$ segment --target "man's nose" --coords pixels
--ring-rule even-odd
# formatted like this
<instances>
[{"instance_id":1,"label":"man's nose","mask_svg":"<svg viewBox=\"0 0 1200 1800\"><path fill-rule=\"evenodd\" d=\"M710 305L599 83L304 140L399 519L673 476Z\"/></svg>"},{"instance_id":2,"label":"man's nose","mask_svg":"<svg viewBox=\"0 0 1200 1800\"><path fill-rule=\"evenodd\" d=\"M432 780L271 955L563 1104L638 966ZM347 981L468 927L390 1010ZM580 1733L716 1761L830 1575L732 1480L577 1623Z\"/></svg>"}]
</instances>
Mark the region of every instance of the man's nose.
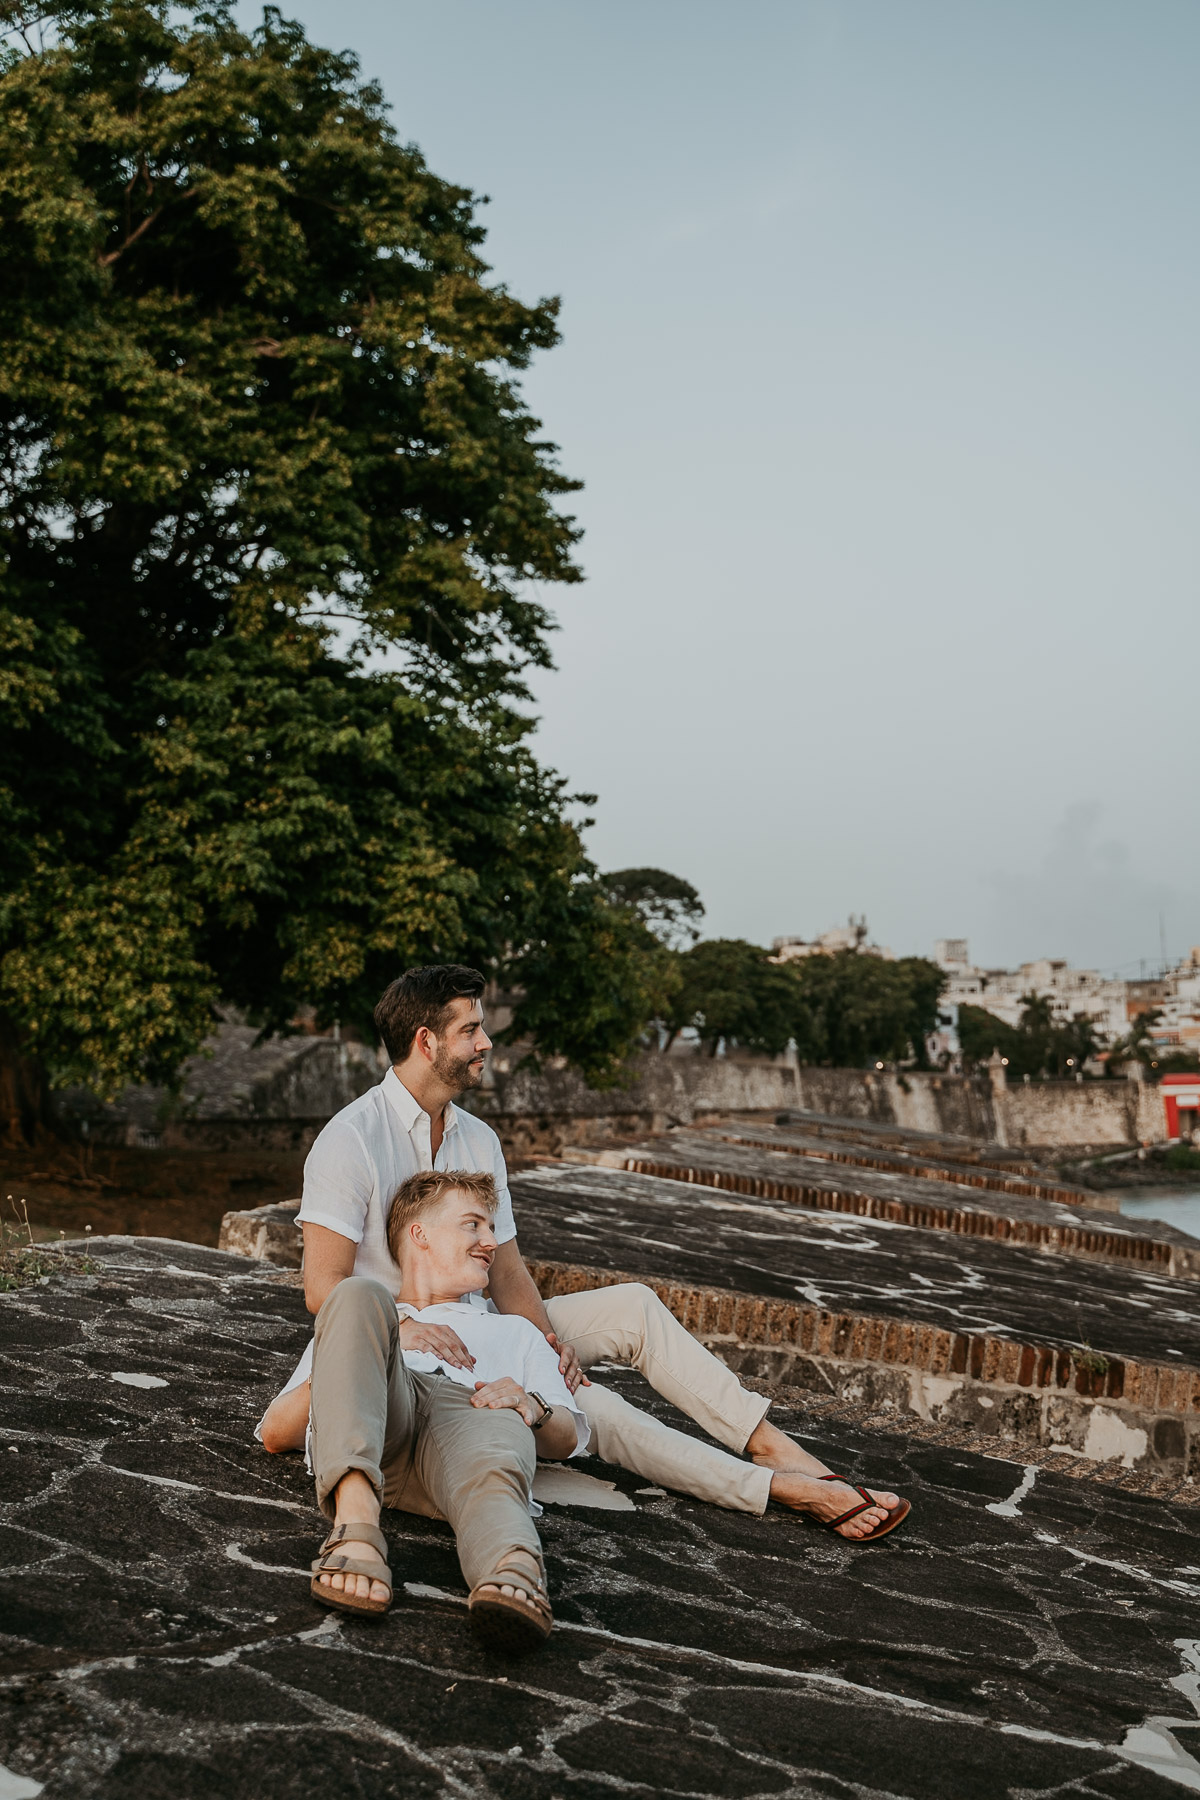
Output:
<instances>
[{"instance_id":1,"label":"man's nose","mask_svg":"<svg viewBox=\"0 0 1200 1800\"><path fill-rule=\"evenodd\" d=\"M477 1030L474 1042L474 1047L477 1052L482 1052L488 1050L492 1047L492 1042L481 1025Z\"/></svg>"},{"instance_id":2,"label":"man's nose","mask_svg":"<svg viewBox=\"0 0 1200 1800\"><path fill-rule=\"evenodd\" d=\"M484 1250L493 1253L498 1250L499 1246L492 1230L484 1230L480 1235L479 1244Z\"/></svg>"}]
</instances>

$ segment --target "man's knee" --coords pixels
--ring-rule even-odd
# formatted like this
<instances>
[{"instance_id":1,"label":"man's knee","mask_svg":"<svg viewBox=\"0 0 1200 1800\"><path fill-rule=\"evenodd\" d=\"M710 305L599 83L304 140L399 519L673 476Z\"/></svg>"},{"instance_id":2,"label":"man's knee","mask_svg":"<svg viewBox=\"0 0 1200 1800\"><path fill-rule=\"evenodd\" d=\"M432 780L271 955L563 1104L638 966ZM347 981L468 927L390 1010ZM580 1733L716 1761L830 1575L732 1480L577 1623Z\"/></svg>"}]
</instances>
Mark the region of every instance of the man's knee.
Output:
<instances>
[{"instance_id":1,"label":"man's knee","mask_svg":"<svg viewBox=\"0 0 1200 1800\"><path fill-rule=\"evenodd\" d=\"M318 1340L335 1320L340 1322L351 1319L366 1326L376 1325L390 1333L398 1328L395 1300L383 1284L369 1277L349 1276L336 1284L323 1303L316 1317L315 1334Z\"/></svg>"},{"instance_id":2,"label":"man's knee","mask_svg":"<svg viewBox=\"0 0 1200 1800\"><path fill-rule=\"evenodd\" d=\"M488 1421L486 1455L480 1462L489 1461L499 1470L526 1483L531 1482L536 1469L536 1441L520 1414L514 1409L480 1410Z\"/></svg>"},{"instance_id":3,"label":"man's knee","mask_svg":"<svg viewBox=\"0 0 1200 1800\"><path fill-rule=\"evenodd\" d=\"M607 1290L606 1294L613 1316L623 1327L644 1330L647 1324L668 1311L653 1289L641 1282L618 1284Z\"/></svg>"}]
</instances>

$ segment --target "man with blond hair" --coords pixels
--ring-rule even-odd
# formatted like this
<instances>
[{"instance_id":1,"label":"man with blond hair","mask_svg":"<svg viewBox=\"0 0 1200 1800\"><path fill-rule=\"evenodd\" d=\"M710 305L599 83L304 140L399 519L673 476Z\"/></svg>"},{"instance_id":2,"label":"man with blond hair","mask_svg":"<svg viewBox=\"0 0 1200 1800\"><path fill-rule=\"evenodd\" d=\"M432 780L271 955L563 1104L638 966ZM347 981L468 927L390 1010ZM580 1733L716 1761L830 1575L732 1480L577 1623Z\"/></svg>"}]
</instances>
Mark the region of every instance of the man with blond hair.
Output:
<instances>
[{"instance_id":1,"label":"man with blond hair","mask_svg":"<svg viewBox=\"0 0 1200 1800\"><path fill-rule=\"evenodd\" d=\"M410 969L388 987L375 1010L375 1022L392 1063L381 1083L330 1119L308 1154L299 1220L303 1230L305 1301L315 1315L340 1281L363 1275L398 1293L398 1270L387 1243L387 1208L401 1182L421 1170L475 1170L492 1174L498 1198L487 1292L496 1311L528 1319L559 1354L562 1375L589 1420L594 1453L658 1485L759 1515L773 1496L855 1542L883 1536L910 1510L894 1493L863 1490L841 1480L766 1419L770 1401L743 1388L731 1371L686 1332L647 1286L632 1282L543 1301L520 1255L500 1140L485 1122L452 1104L462 1092L478 1087L490 1042L482 1018L483 975L459 964ZM656 1390L700 1425L723 1450L673 1430L582 1374L600 1362L626 1363L640 1371ZM400 1348L433 1354L447 1371L471 1367L462 1334L445 1323L402 1319ZM274 1452L302 1445L309 1406L303 1383L275 1399L259 1427L263 1443Z\"/></svg>"},{"instance_id":2,"label":"man with blond hair","mask_svg":"<svg viewBox=\"0 0 1200 1800\"><path fill-rule=\"evenodd\" d=\"M399 1292L369 1277L351 1275L334 1285L318 1312L313 1344L289 1387L311 1379L310 1459L319 1505L334 1522L312 1567L311 1593L324 1605L352 1614L384 1612L392 1602L393 1582L379 1521L382 1504L449 1522L455 1533L473 1625L492 1647L515 1651L533 1648L548 1635L552 1624L540 1543L531 1516L531 1487L538 1456L562 1460L588 1448L589 1427L560 1374L557 1354L530 1320L464 1305L461 1295L485 1283L497 1246L493 1225L499 1199L490 1173L424 1171L405 1180L393 1200L385 1227ZM400 1349L401 1319L434 1326L449 1318L474 1367L447 1366L434 1352Z\"/></svg>"}]
</instances>

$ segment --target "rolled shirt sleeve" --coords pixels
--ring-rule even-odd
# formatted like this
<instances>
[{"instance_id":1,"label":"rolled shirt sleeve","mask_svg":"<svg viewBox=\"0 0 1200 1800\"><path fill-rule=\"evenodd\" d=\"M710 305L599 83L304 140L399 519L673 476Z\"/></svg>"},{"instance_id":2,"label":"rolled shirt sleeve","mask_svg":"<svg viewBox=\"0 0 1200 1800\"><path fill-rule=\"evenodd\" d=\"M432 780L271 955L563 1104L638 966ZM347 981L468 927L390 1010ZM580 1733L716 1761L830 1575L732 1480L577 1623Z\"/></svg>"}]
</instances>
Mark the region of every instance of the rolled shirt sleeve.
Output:
<instances>
[{"instance_id":1,"label":"rolled shirt sleeve","mask_svg":"<svg viewBox=\"0 0 1200 1800\"><path fill-rule=\"evenodd\" d=\"M301 1205L297 1217L297 1224L313 1223L338 1233L357 1245L362 1244L373 1186L371 1165L352 1130L338 1129L339 1120L335 1118L317 1137L305 1162Z\"/></svg>"}]
</instances>

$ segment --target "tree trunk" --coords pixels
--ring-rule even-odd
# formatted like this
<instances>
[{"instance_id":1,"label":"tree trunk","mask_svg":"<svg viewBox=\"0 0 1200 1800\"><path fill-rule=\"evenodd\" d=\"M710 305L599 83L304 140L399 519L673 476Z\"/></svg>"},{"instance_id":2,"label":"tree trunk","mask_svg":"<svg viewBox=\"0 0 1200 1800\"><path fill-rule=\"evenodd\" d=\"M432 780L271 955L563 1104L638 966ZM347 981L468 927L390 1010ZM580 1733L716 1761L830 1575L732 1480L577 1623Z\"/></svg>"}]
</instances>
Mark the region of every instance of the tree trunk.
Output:
<instances>
[{"instance_id":1,"label":"tree trunk","mask_svg":"<svg viewBox=\"0 0 1200 1800\"><path fill-rule=\"evenodd\" d=\"M0 1013L0 1144L14 1148L29 1147L51 1131L49 1108L49 1089L44 1068L38 1061L23 1054L18 1036L10 1021Z\"/></svg>"}]
</instances>

